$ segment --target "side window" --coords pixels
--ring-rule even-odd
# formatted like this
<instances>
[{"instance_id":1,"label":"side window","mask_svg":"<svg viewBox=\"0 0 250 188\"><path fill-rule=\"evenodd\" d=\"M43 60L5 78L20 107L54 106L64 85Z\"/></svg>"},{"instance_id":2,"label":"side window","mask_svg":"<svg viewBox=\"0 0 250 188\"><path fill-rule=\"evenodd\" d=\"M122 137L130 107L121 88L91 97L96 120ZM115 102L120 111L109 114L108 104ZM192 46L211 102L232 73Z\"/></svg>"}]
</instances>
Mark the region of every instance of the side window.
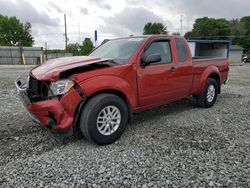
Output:
<instances>
[{"instance_id":1,"label":"side window","mask_svg":"<svg viewBox=\"0 0 250 188\"><path fill-rule=\"evenodd\" d=\"M161 54L161 58L162 58L161 62L158 63L160 64L171 63L172 59L171 54L170 45L168 41L155 41L157 42L153 42L150 46L145 52L144 55L147 56L152 54L159 53Z\"/></svg>"},{"instance_id":2,"label":"side window","mask_svg":"<svg viewBox=\"0 0 250 188\"><path fill-rule=\"evenodd\" d=\"M179 38L175 39L177 50L178 54L178 58L179 62L185 62L188 58L188 52L186 47L186 43L182 40L184 39L177 39Z\"/></svg>"}]
</instances>

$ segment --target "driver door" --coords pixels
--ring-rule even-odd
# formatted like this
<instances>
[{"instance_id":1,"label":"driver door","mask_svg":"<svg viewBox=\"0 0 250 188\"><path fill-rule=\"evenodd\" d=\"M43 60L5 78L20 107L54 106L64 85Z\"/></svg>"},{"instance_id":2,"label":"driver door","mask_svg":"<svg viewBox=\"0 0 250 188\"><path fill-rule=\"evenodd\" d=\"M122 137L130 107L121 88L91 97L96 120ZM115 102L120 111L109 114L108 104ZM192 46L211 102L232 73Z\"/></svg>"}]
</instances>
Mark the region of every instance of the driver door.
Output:
<instances>
[{"instance_id":1,"label":"driver door","mask_svg":"<svg viewBox=\"0 0 250 188\"><path fill-rule=\"evenodd\" d=\"M160 104L171 100L175 97L174 94L175 85L174 81L175 77L174 73L176 68L172 57L171 50L170 39L162 40L156 40L151 42L150 46L144 50L143 56L147 57L146 56L158 53L160 53L161 57L161 61L156 63L151 64L146 66L142 66L140 61L137 71L139 96L139 103L140 107L149 106Z\"/></svg>"}]
</instances>

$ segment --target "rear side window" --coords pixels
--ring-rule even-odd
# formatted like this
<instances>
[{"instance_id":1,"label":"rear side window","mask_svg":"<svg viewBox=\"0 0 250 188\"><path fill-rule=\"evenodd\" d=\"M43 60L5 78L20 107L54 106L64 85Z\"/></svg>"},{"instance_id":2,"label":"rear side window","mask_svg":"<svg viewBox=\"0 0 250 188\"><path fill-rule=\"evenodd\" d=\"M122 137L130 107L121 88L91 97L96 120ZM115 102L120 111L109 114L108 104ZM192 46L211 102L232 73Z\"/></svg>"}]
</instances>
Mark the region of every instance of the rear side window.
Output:
<instances>
[{"instance_id":1,"label":"rear side window","mask_svg":"<svg viewBox=\"0 0 250 188\"><path fill-rule=\"evenodd\" d=\"M186 44L183 39L175 39L177 50L178 54L178 58L179 62L185 62L188 58L188 53L187 49Z\"/></svg>"},{"instance_id":2,"label":"rear side window","mask_svg":"<svg viewBox=\"0 0 250 188\"><path fill-rule=\"evenodd\" d=\"M161 62L158 63L161 64L171 63L172 59L171 54L169 41L156 41L152 43L147 50L146 50L144 55L146 56L151 55L156 53L160 53L161 54L161 58L162 58Z\"/></svg>"}]
</instances>

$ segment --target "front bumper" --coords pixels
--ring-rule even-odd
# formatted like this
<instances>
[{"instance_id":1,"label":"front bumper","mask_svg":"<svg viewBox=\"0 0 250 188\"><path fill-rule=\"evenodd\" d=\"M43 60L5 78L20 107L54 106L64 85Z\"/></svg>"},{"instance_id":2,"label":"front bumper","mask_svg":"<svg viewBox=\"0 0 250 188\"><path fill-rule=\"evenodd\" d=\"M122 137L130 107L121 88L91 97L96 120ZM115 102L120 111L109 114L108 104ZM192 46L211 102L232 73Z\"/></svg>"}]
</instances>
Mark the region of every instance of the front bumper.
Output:
<instances>
[{"instance_id":1,"label":"front bumper","mask_svg":"<svg viewBox=\"0 0 250 188\"><path fill-rule=\"evenodd\" d=\"M18 78L15 83L17 90L21 100L22 100L23 104L29 115L34 122L52 130L53 132L57 132L66 133L72 130L72 126L74 121L75 113L78 106L83 99L79 94L76 89L72 88L70 91L60 98L53 98L48 100L44 100L35 102L31 102L28 92L28 85L21 82Z\"/></svg>"}]
</instances>

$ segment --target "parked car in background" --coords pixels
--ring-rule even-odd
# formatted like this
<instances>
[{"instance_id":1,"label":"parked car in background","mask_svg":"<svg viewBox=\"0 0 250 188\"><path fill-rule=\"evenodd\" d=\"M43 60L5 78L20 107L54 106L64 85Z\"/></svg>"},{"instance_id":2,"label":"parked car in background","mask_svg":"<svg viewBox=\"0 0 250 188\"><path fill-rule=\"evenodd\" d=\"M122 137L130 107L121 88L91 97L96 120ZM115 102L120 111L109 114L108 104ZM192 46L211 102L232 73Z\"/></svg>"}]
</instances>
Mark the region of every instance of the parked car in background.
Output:
<instances>
[{"instance_id":1,"label":"parked car in background","mask_svg":"<svg viewBox=\"0 0 250 188\"><path fill-rule=\"evenodd\" d=\"M84 136L89 140L97 144L103 145L112 143L120 138L126 127L127 123L132 120L133 113L159 106L190 96L195 98L198 106L208 108L214 105L217 99L217 95L221 93L221 85L227 82L229 69L229 60L225 58L197 59L193 60L187 41L183 38L178 36L154 35L150 36L143 36L122 38L108 41L94 50L89 56L73 57L62 58L50 60L43 64L34 68L30 72L28 82L24 83L18 78L16 82L16 86L27 110L34 121L46 127L54 132L68 133L72 133L73 128L79 127Z\"/></svg>"},{"instance_id":2,"label":"parked car in background","mask_svg":"<svg viewBox=\"0 0 250 188\"><path fill-rule=\"evenodd\" d=\"M243 57L242 61L245 63L246 63L250 62L250 53L248 53Z\"/></svg>"}]
</instances>

